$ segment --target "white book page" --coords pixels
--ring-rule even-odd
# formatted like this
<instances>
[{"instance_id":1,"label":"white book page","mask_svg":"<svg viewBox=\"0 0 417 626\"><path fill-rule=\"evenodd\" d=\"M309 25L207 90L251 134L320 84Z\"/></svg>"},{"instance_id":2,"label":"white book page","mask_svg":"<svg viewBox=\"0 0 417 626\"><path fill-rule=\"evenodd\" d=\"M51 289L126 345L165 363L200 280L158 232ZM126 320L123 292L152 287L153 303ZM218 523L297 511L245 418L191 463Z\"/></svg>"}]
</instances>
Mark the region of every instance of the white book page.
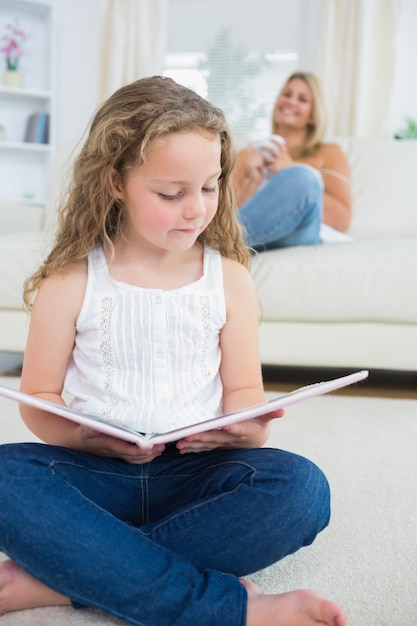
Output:
<instances>
[{"instance_id":1,"label":"white book page","mask_svg":"<svg viewBox=\"0 0 417 626\"><path fill-rule=\"evenodd\" d=\"M243 409L202 422L190 425L161 434L144 435L125 427L110 423L98 416L82 413L66 406L56 404L28 394L0 385L0 395L8 398L58 415L95 430L136 444L143 449L150 449L155 445L176 441L190 435L214 429L218 429L231 424L261 416L292 404L350 385L366 378L370 374L366 369L351 374L327 381L320 382L305 386L288 393L275 397L267 402Z\"/></svg>"}]
</instances>

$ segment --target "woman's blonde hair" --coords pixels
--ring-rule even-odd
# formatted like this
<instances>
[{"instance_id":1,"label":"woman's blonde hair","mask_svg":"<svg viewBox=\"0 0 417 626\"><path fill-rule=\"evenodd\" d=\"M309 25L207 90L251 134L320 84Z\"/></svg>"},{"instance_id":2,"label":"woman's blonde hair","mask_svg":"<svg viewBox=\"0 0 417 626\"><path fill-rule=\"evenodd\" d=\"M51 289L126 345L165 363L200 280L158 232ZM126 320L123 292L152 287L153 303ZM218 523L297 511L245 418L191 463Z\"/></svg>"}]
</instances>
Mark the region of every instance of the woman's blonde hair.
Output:
<instances>
[{"instance_id":1,"label":"woman's blonde hair","mask_svg":"<svg viewBox=\"0 0 417 626\"><path fill-rule=\"evenodd\" d=\"M114 253L113 243L123 224L125 216L123 206L113 193L113 182L115 178L124 181L129 170L145 162L148 145L155 139L171 134L204 130L219 136L221 144L221 176L219 182L219 194L218 209L214 218L204 232L200 234L198 241L220 251L222 255L235 259L246 266L249 265L250 253L243 241L241 228L236 216L231 174L234 163L234 153L231 134L222 111L192 91L169 78L156 76L138 80L119 89L100 107L93 118L87 138L74 164L72 176L65 201L60 208L57 232L53 246L43 265L25 282L24 301L29 310L35 292L45 278L65 268L68 264L84 260L97 244L101 244L110 256Z\"/></svg>"},{"instance_id":2,"label":"woman's blonde hair","mask_svg":"<svg viewBox=\"0 0 417 626\"><path fill-rule=\"evenodd\" d=\"M312 96L312 121L307 126L305 140L299 150L298 157L310 156L316 152L322 143L326 129L327 114L325 100L322 88L319 80L313 73L297 71L291 74L286 81L278 94L277 99L285 92L289 84L292 80L297 79L304 81L310 89ZM279 125L275 120L275 106L274 108L271 122L272 134L279 134Z\"/></svg>"}]
</instances>

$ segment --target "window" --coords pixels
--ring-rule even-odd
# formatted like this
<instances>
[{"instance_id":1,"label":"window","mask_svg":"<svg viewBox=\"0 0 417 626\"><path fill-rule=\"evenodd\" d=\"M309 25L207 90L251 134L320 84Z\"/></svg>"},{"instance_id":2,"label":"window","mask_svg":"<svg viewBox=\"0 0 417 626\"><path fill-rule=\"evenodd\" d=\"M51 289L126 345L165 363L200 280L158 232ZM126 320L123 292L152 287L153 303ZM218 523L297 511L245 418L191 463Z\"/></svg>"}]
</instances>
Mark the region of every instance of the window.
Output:
<instances>
[{"instance_id":1,"label":"window","mask_svg":"<svg viewBox=\"0 0 417 626\"><path fill-rule=\"evenodd\" d=\"M170 14L168 28L168 46L164 74L189 87L224 110L236 141L254 140L269 133L272 108L278 91L289 74L300 67L300 9L301 0L290 3L280 0L170 0Z\"/></svg>"}]
</instances>

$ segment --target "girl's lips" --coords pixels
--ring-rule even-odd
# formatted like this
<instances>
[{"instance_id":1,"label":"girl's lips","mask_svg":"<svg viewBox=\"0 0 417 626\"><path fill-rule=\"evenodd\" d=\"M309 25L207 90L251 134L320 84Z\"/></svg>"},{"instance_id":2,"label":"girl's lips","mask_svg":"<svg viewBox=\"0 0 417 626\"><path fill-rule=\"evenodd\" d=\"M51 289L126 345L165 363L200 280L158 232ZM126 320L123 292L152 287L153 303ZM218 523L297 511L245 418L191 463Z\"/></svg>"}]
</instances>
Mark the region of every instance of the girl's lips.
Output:
<instances>
[{"instance_id":1,"label":"girl's lips","mask_svg":"<svg viewBox=\"0 0 417 626\"><path fill-rule=\"evenodd\" d=\"M192 228L176 229L180 232L184 234L194 234L199 231L199 229L198 227L194 227Z\"/></svg>"}]
</instances>

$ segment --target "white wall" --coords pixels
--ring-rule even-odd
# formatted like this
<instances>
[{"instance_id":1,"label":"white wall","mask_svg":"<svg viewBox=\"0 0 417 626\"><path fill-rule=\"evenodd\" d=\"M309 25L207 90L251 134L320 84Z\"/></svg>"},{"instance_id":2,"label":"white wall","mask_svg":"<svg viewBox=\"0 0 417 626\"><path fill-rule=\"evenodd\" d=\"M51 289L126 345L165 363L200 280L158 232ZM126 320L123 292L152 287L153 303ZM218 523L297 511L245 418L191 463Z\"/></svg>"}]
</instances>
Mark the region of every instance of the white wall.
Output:
<instances>
[{"instance_id":1,"label":"white wall","mask_svg":"<svg viewBox=\"0 0 417 626\"><path fill-rule=\"evenodd\" d=\"M106 0L52 0L55 9L57 54L56 63L57 111L57 147L59 152L60 146L74 145L78 142L85 131L91 116L98 105L100 44L101 24Z\"/></svg>"},{"instance_id":2,"label":"white wall","mask_svg":"<svg viewBox=\"0 0 417 626\"><path fill-rule=\"evenodd\" d=\"M212 42L214 34L218 32L220 23L223 27L232 29L239 41L247 42L248 47L260 48L264 47L269 48L276 46L284 50L294 48L294 39L298 39L297 24L301 4L304 0L270 0L169 0L171 19L175 19L175 35L169 38L169 47L174 52L178 45L182 51L193 52L206 49ZM254 8L256 1L256 14L260 17L257 24L253 24Z\"/></svg>"},{"instance_id":3,"label":"white wall","mask_svg":"<svg viewBox=\"0 0 417 626\"><path fill-rule=\"evenodd\" d=\"M397 44L396 75L391 102L389 118L387 122L386 135L393 136L398 130L404 126L404 120L405 116L411 117L417 121L417 35L416 31L417 23L417 4L416 0L402 0L402 9L400 15L400 20Z\"/></svg>"}]
</instances>

